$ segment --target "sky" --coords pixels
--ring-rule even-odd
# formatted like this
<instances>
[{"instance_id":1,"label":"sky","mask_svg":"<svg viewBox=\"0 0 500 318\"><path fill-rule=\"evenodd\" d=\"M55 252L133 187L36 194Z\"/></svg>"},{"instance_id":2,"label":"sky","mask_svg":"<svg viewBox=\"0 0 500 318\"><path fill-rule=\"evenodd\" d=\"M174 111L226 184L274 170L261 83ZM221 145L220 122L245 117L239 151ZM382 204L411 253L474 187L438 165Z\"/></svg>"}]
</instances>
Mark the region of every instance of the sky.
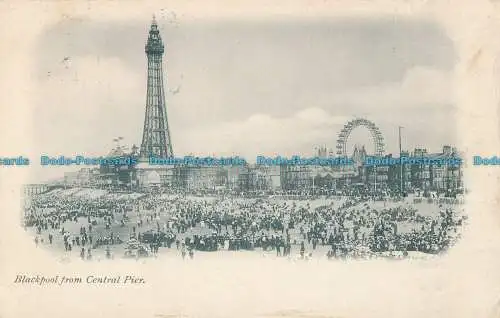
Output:
<instances>
[{"instance_id":1,"label":"sky","mask_svg":"<svg viewBox=\"0 0 500 318\"><path fill-rule=\"evenodd\" d=\"M427 147L431 152L439 152L443 144L455 144L457 137L453 83L453 73L457 57L453 44L440 27L431 21L398 19L383 17L374 19L298 20L254 20L184 21L169 17L158 17L158 24L165 47L164 64L168 119L175 155L227 156L240 155L251 161L258 155L312 156L316 146L335 148L338 133L344 124L357 117L367 118L377 125L384 136L388 153L398 152L398 126L403 126L403 148ZM146 58L144 47L151 21L131 20L116 22L87 19L72 19L47 27L38 40L32 75L38 86L32 97L38 152L51 156L80 154L94 156L107 154L114 145L112 140L119 136L124 138L123 143L140 145L144 120L146 93ZM373 150L367 129L359 128L352 133L347 149L352 149L355 144L364 144L369 152ZM62 174L45 168L37 175L45 177Z\"/></svg>"}]
</instances>

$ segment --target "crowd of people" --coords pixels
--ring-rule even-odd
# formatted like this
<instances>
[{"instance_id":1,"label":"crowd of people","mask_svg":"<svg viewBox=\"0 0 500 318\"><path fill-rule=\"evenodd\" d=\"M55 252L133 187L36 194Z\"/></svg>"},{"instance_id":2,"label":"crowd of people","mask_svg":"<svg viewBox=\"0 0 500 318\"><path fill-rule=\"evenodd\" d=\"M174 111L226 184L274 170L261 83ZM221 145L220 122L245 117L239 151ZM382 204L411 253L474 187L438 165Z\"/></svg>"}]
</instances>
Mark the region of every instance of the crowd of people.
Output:
<instances>
[{"instance_id":1,"label":"crowd of people","mask_svg":"<svg viewBox=\"0 0 500 318\"><path fill-rule=\"evenodd\" d=\"M183 258L194 258L195 251L205 252L226 251L260 251L274 254L278 257L290 257L307 258L319 253L330 259L360 258L378 256L388 252L400 252L404 255L413 252L437 254L447 250L459 238L460 230L466 217L460 213L457 206L431 205L424 203L414 204L408 200L393 202L373 202L368 196L352 196L291 200L271 196L245 197L226 195L198 197L186 194L150 193L135 195L112 196L108 194L97 195L90 189L82 189L79 193L60 190L32 196L25 208L24 227L34 229L36 244L56 245L68 253L75 249L80 251L81 259L92 259L94 250L103 251L106 258L118 257L121 249L129 256L139 257L158 254L164 251L176 251Z\"/></svg>"}]
</instances>

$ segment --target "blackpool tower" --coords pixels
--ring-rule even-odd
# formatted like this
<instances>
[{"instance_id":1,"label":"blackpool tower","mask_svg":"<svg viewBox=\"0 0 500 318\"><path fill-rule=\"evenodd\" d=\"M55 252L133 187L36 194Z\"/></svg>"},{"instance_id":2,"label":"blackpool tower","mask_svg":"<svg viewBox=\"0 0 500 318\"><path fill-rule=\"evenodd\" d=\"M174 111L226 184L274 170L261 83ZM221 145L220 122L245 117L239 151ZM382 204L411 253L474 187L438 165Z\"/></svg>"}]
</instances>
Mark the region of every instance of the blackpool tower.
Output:
<instances>
[{"instance_id":1,"label":"blackpool tower","mask_svg":"<svg viewBox=\"0 0 500 318\"><path fill-rule=\"evenodd\" d=\"M153 18L145 48L148 63L147 78L147 89L146 108L142 141L140 151L140 158L145 159L151 156L166 158L167 157L173 157L173 153L170 134L167 117L165 94L163 81L162 58L164 51L164 46L159 33L158 26L154 17Z\"/></svg>"}]
</instances>

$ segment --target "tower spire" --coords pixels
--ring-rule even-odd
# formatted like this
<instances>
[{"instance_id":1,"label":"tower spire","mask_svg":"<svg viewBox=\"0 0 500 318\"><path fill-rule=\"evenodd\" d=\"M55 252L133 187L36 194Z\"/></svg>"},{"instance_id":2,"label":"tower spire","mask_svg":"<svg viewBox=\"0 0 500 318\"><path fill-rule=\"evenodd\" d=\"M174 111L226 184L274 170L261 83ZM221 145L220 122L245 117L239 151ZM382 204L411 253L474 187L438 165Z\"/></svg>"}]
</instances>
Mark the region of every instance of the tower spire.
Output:
<instances>
[{"instance_id":1,"label":"tower spire","mask_svg":"<svg viewBox=\"0 0 500 318\"><path fill-rule=\"evenodd\" d=\"M148 64L146 108L144 123L143 135L140 152L140 158L145 159L151 156L164 157L172 157L173 153L169 128L168 123L163 79L162 58L164 51L164 46L160 36L154 15L145 48Z\"/></svg>"}]
</instances>

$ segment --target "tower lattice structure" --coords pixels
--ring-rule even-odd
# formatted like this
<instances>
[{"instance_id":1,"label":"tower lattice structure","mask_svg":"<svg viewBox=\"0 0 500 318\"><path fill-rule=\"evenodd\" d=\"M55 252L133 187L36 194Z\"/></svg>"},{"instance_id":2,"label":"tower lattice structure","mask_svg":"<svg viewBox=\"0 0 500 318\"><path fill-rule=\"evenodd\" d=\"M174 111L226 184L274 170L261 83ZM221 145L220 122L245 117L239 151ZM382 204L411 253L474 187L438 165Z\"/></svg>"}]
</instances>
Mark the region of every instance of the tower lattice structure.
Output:
<instances>
[{"instance_id":1,"label":"tower lattice structure","mask_svg":"<svg viewBox=\"0 0 500 318\"><path fill-rule=\"evenodd\" d=\"M153 18L145 48L145 52L147 56L148 66L146 109L144 122L143 135L140 151L140 157L144 159L151 156L162 157L173 157L173 153L170 134L167 117L165 94L163 80L162 57L164 53L164 46L160 36L156 20Z\"/></svg>"}]
</instances>

